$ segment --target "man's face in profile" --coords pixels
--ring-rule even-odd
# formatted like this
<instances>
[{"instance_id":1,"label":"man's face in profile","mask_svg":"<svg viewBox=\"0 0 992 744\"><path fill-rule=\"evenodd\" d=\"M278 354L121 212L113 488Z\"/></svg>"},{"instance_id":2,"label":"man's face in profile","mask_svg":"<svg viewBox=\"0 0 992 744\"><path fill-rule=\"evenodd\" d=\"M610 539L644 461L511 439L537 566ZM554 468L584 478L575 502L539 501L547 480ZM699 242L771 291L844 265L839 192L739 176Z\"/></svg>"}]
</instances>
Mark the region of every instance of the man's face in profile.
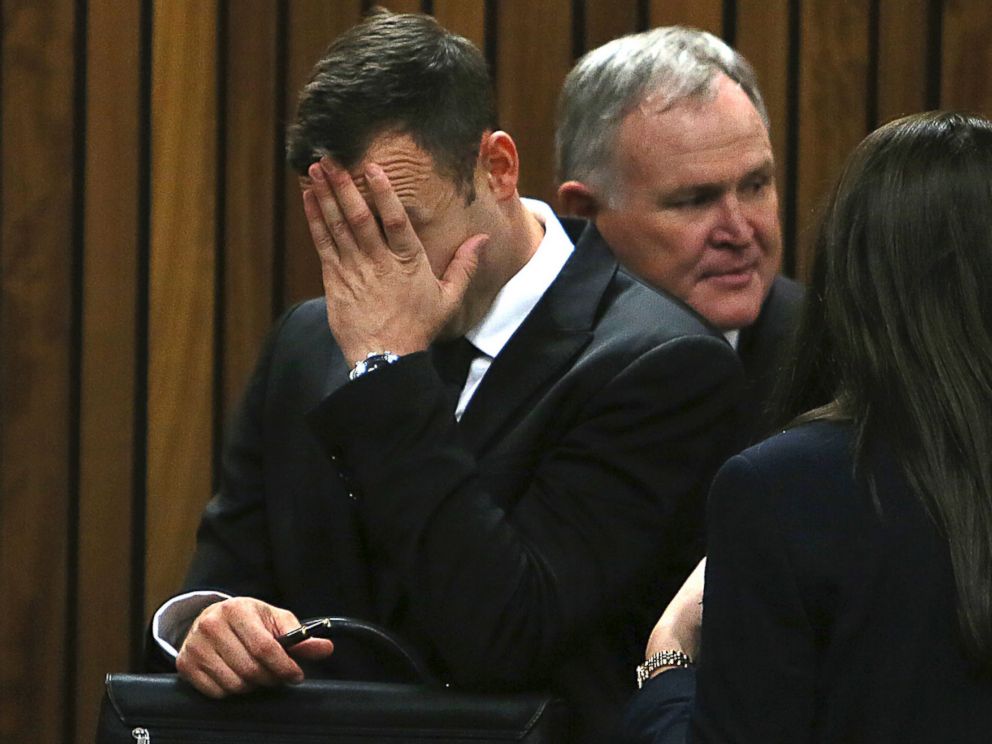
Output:
<instances>
[{"instance_id":1,"label":"man's face in profile","mask_svg":"<svg viewBox=\"0 0 992 744\"><path fill-rule=\"evenodd\" d=\"M755 322L780 265L781 242L773 157L767 130L749 98L737 84L722 75L716 81L716 96L711 99L687 99L664 111L653 108L650 96L626 116L618 130L614 161L616 190L611 203L602 205L595 218L598 228L623 264L645 281L682 299L721 330L739 329Z\"/></svg>"}]
</instances>

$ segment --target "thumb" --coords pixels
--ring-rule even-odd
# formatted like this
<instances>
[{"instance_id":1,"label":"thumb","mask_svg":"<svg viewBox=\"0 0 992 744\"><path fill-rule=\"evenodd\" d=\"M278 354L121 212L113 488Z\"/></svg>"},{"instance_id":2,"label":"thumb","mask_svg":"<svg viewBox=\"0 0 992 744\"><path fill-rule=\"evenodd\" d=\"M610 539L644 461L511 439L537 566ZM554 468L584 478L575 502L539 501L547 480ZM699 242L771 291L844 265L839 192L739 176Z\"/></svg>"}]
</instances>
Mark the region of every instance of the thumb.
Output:
<instances>
[{"instance_id":1,"label":"thumb","mask_svg":"<svg viewBox=\"0 0 992 744\"><path fill-rule=\"evenodd\" d=\"M489 236L485 234L478 234L469 238L458 248L440 280L443 293L453 302L459 302L465 293L478 266L479 260L479 252L485 248L489 241Z\"/></svg>"},{"instance_id":2,"label":"thumb","mask_svg":"<svg viewBox=\"0 0 992 744\"><path fill-rule=\"evenodd\" d=\"M330 656L334 650L334 646L332 641L328 639L318 638L311 638L287 649L291 656L298 658L310 660L318 660Z\"/></svg>"}]
</instances>

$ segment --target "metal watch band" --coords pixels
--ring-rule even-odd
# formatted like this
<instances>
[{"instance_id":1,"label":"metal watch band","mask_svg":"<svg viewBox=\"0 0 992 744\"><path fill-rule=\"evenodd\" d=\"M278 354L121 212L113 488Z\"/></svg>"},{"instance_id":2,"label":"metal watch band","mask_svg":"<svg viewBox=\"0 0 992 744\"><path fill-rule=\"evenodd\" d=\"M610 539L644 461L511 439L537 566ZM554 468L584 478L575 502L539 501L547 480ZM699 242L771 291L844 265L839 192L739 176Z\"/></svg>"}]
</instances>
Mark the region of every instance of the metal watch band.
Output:
<instances>
[{"instance_id":1,"label":"metal watch band","mask_svg":"<svg viewBox=\"0 0 992 744\"><path fill-rule=\"evenodd\" d=\"M662 667L669 666L684 668L690 667L693 663L689 656L683 652L678 650L664 650L654 654L636 668L636 677L638 689L642 688L645 682L649 679L652 672Z\"/></svg>"},{"instance_id":2,"label":"metal watch band","mask_svg":"<svg viewBox=\"0 0 992 744\"><path fill-rule=\"evenodd\" d=\"M361 376L377 369L394 363L399 360L400 356L387 350L380 352L372 352L368 353L365 359L358 361L349 373L349 380L354 380Z\"/></svg>"}]
</instances>

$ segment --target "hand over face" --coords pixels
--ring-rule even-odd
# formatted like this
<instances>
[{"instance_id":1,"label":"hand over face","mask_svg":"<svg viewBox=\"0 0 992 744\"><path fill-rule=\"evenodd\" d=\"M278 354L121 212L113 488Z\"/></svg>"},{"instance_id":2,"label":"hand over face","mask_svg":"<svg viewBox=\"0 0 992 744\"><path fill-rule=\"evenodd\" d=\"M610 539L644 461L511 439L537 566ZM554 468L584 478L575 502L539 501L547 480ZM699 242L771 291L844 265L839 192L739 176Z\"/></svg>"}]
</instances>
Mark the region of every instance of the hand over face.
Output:
<instances>
[{"instance_id":1,"label":"hand over face","mask_svg":"<svg viewBox=\"0 0 992 744\"><path fill-rule=\"evenodd\" d=\"M214 698L248 692L258 687L301 682L304 676L300 667L275 638L299 626L299 621L292 613L251 598L237 597L213 604L203 610L194 622L181 648L176 664L179 675L202 693ZM325 639L310 639L292 647L292 653L300 658L315 659L327 657L334 651L332 641Z\"/></svg>"},{"instance_id":2,"label":"hand over face","mask_svg":"<svg viewBox=\"0 0 992 744\"><path fill-rule=\"evenodd\" d=\"M353 364L370 352L390 351L401 355L425 349L458 311L477 264L476 252L486 238L475 234L460 245L440 279L433 273L427 254L399 197L382 169L372 162L365 167L365 178L379 222L361 194L350 174L325 158L309 167L310 186L302 193L310 232L320 258L330 328L347 360Z\"/></svg>"},{"instance_id":3,"label":"hand over face","mask_svg":"<svg viewBox=\"0 0 992 744\"><path fill-rule=\"evenodd\" d=\"M658 652L666 650L681 650L694 660L698 660L700 631L702 622L704 578L706 558L703 558L670 602L652 632L645 653L646 659Z\"/></svg>"}]
</instances>

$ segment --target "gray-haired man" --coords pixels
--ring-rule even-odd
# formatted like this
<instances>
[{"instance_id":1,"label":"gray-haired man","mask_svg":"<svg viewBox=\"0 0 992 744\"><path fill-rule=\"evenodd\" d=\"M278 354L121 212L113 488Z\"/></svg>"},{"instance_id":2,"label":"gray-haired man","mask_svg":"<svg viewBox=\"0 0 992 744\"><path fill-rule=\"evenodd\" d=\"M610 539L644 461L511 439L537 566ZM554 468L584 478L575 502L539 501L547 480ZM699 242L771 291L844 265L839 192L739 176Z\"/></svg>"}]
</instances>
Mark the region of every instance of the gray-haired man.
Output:
<instances>
[{"instance_id":1,"label":"gray-haired man","mask_svg":"<svg viewBox=\"0 0 992 744\"><path fill-rule=\"evenodd\" d=\"M781 355L796 322L802 291L799 285L778 275L782 251L772 149L768 134L768 117L751 65L738 53L710 33L673 25L614 40L586 54L568 75L560 99L556 144L560 182L559 199L566 212L590 219L619 260L642 280L681 299L726 334L739 353L749 380L746 442L763 433L770 423L767 407Z\"/></svg>"}]
</instances>

